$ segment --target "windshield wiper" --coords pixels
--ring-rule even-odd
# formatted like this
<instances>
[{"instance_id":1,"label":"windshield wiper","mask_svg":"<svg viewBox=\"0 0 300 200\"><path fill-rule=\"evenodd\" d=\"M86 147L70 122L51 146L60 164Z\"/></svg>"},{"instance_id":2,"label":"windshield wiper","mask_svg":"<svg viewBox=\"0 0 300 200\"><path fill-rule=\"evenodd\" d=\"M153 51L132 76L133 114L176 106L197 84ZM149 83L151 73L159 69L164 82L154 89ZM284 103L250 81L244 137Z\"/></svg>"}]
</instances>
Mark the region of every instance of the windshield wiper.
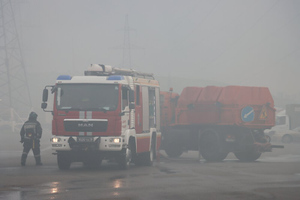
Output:
<instances>
[{"instance_id":1,"label":"windshield wiper","mask_svg":"<svg viewBox=\"0 0 300 200\"><path fill-rule=\"evenodd\" d=\"M61 107L60 110L68 110L72 109L72 107Z\"/></svg>"},{"instance_id":2,"label":"windshield wiper","mask_svg":"<svg viewBox=\"0 0 300 200\"><path fill-rule=\"evenodd\" d=\"M99 110L104 112L105 114L108 110L109 112L109 107L103 107L99 108Z\"/></svg>"},{"instance_id":3,"label":"windshield wiper","mask_svg":"<svg viewBox=\"0 0 300 200\"><path fill-rule=\"evenodd\" d=\"M67 107L61 107L60 110L64 110L68 111L71 110L86 111L95 111L97 110L105 112L109 111L110 109L109 107L93 108L83 108Z\"/></svg>"}]
</instances>

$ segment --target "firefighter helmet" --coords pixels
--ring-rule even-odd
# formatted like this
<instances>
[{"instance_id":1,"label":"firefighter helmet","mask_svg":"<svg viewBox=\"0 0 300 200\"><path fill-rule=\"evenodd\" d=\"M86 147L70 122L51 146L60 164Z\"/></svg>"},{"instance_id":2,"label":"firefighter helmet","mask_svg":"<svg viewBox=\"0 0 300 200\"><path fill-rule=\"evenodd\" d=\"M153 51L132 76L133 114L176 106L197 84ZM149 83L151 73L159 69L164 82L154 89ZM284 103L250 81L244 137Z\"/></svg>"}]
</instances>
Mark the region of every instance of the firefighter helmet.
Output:
<instances>
[{"instance_id":1,"label":"firefighter helmet","mask_svg":"<svg viewBox=\"0 0 300 200\"><path fill-rule=\"evenodd\" d=\"M34 112L31 112L29 115L29 119L33 119L36 120L38 115Z\"/></svg>"}]
</instances>

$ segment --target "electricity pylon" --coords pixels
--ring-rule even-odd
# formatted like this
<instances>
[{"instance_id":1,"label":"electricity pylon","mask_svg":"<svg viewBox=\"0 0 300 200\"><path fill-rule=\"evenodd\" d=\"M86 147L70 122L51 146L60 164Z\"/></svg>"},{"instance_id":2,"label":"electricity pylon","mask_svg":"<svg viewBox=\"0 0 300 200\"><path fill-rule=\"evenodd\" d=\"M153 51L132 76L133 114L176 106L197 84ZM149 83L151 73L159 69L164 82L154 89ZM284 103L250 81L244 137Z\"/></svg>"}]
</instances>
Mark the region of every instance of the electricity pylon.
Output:
<instances>
[{"instance_id":1,"label":"electricity pylon","mask_svg":"<svg viewBox=\"0 0 300 200\"><path fill-rule=\"evenodd\" d=\"M144 50L144 48L139 47L135 45L131 44L130 37L130 31L136 31L136 30L130 27L129 24L128 15L126 15L125 20L125 22L124 29L121 29L121 31L124 31L124 38L123 45L119 46L121 47L117 47L114 49L122 49L123 51L122 67L128 68L132 68L132 55L131 50L140 49ZM136 65L135 68L137 67Z\"/></svg>"},{"instance_id":2,"label":"electricity pylon","mask_svg":"<svg viewBox=\"0 0 300 200\"><path fill-rule=\"evenodd\" d=\"M123 60L122 64L124 68L124 66L131 68L131 50L130 35L130 31L135 30L131 28L130 29L128 19L128 15L126 15L125 22L124 30L124 35L123 52Z\"/></svg>"},{"instance_id":3,"label":"electricity pylon","mask_svg":"<svg viewBox=\"0 0 300 200\"><path fill-rule=\"evenodd\" d=\"M17 31L13 7L10 0L0 0L0 125L10 125L14 131L15 126L23 122L23 119L28 116L28 113L32 107L28 83L27 81L26 72L22 55L19 38Z\"/></svg>"}]
</instances>

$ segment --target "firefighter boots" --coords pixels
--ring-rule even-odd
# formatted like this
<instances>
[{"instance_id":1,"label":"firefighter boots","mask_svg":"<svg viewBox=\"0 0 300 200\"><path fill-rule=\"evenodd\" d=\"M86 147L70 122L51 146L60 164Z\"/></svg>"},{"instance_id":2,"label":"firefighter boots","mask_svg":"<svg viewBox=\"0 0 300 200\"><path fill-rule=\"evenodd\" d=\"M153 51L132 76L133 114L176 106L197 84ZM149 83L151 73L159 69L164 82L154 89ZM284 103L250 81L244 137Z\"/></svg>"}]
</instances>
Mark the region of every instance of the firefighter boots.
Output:
<instances>
[{"instance_id":1,"label":"firefighter boots","mask_svg":"<svg viewBox=\"0 0 300 200\"><path fill-rule=\"evenodd\" d=\"M35 155L36 165L39 166L43 165L41 161L41 159L40 155L36 156Z\"/></svg>"},{"instance_id":2,"label":"firefighter boots","mask_svg":"<svg viewBox=\"0 0 300 200\"><path fill-rule=\"evenodd\" d=\"M21 166L25 166L27 157L27 154L25 153L23 153L21 159Z\"/></svg>"}]
</instances>

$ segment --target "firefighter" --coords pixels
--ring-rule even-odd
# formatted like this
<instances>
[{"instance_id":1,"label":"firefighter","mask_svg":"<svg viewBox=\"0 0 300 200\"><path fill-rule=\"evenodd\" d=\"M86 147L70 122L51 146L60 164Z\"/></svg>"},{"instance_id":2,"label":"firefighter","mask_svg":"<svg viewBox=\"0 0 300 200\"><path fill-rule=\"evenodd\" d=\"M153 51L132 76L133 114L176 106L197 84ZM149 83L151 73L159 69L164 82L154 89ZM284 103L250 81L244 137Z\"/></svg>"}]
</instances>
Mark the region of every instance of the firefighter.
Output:
<instances>
[{"instance_id":1,"label":"firefighter","mask_svg":"<svg viewBox=\"0 0 300 200\"><path fill-rule=\"evenodd\" d=\"M23 152L21 158L21 166L25 166L28 153L29 153L30 149L32 149L35 158L36 164L37 165L42 165L40 153L40 141L42 134L42 128L40 124L37 120L37 116L38 116L35 112L31 112L29 115L29 119L24 124L20 132L21 140L20 142L23 143Z\"/></svg>"}]
</instances>

